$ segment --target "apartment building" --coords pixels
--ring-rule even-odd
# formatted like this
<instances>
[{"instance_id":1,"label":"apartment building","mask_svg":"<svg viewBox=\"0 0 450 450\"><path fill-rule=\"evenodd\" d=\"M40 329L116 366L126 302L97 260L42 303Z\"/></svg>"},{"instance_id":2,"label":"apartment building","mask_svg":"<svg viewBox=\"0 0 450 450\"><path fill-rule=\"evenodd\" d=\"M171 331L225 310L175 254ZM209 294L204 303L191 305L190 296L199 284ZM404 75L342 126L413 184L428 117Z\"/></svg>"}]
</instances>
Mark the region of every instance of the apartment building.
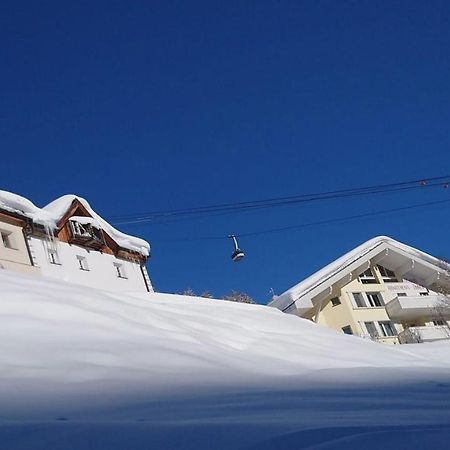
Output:
<instances>
[{"instance_id":1,"label":"apartment building","mask_svg":"<svg viewBox=\"0 0 450 450\"><path fill-rule=\"evenodd\" d=\"M385 236L381 236L366 242L283 293L268 304L287 313L295 314L341 332L392 344L433 341L450 338L450 303L442 293L450 291L450 265L432 256Z\"/></svg>"}]
</instances>

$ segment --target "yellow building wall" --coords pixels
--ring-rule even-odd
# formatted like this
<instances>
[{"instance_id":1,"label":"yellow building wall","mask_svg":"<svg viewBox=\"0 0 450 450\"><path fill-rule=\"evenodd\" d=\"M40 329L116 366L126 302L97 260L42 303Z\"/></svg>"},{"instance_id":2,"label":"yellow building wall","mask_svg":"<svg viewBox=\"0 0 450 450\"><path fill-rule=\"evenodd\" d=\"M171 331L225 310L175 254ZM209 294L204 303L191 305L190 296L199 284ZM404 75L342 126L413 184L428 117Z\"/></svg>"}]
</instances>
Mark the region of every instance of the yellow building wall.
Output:
<instances>
[{"instance_id":1,"label":"yellow building wall","mask_svg":"<svg viewBox=\"0 0 450 450\"><path fill-rule=\"evenodd\" d=\"M343 327L350 325L354 335L363 336L368 337L366 331L362 326L362 322L370 322L391 321L386 311L385 306L377 307L355 307L353 301L353 292L359 292L363 293L378 292L383 296L384 304L396 297L397 293L387 289L387 285L393 285L398 283L385 283L382 279L376 267L371 267L377 279L377 283L373 283L367 284L363 283L357 278L353 280L329 297L322 303L322 307L316 322L341 332ZM394 344L398 343L397 337L388 337L380 336L377 341ZM341 304L334 306L332 305L331 298L339 298ZM398 333L404 330L401 323L395 323L396 329Z\"/></svg>"}]
</instances>

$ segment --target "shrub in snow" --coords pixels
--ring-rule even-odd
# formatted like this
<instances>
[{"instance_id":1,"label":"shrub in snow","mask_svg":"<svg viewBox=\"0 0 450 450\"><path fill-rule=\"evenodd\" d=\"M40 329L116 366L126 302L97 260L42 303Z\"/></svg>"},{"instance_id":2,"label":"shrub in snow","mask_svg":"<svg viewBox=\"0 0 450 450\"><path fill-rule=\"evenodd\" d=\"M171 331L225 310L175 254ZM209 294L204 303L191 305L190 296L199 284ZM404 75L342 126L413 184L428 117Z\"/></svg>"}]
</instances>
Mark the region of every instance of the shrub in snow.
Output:
<instances>
[{"instance_id":1,"label":"shrub in snow","mask_svg":"<svg viewBox=\"0 0 450 450\"><path fill-rule=\"evenodd\" d=\"M257 303L247 294L242 292L238 292L233 290L228 294L222 297L223 300L235 302L246 303L253 304Z\"/></svg>"}]
</instances>

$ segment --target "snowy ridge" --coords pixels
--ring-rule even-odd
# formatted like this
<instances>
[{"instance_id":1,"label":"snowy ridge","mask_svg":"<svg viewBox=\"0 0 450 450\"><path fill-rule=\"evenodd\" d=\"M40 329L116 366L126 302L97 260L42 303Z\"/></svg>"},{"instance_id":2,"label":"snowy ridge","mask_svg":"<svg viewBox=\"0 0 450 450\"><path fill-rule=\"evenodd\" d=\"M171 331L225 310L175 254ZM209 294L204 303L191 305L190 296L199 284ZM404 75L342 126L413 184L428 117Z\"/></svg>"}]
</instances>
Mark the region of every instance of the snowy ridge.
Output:
<instances>
[{"instance_id":1,"label":"snowy ridge","mask_svg":"<svg viewBox=\"0 0 450 450\"><path fill-rule=\"evenodd\" d=\"M36 223L43 225L52 229L56 228L59 221L70 207L75 198L87 209L92 216L96 224L102 228L120 246L129 250L137 252L147 257L150 255L150 247L149 243L140 238L125 234L116 229L94 211L86 200L76 195L65 195L55 200L44 207L40 208L27 199L16 194L5 191L0 191L0 209L17 214L32 220ZM82 218L85 224L87 218Z\"/></svg>"},{"instance_id":2,"label":"snowy ridge","mask_svg":"<svg viewBox=\"0 0 450 450\"><path fill-rule=\"evenodd\" d=\"M295 450L302 448L364 448L368 450L386 449L390 450L439 447L450 438L450 342L390 347L339 333L269 307L168 294L118 294L0 270L0 414L3 420L0 426L1 447L10 450L85 450L89 448L115 450L167 450L182 448L187 450Z\"/></svg>"},{"instance_id":3,"label":"snowy ridge","mask_svg":"<svg viewBox=\"0 0 450 450\"><path fill-rule=\"evenodd\" d=\"M366 255L377 247L387 244L406 253L414 256L436 266L442 265L442 261L428 254L393 239L387 236L379 236L365 242L321 269L286 291L267 305L283 310L287 308L296 300L305 293L313 289L351 264Z\"/></svg>"},{"instance_id":4,"label":"snowy ridge","mask_svg":"<svg viewBox=\"0 0 450 450\"><path fill-rule=\"evenodd\" d=\"M70 384L88 380L114 379L152 386L171 381L175 385L188 383L214 383L239 377L290 376L324 369L362 367L450 367L450 357L441 357L437 362L433 355L413 355L408 347L390 347L342 334L297 317L284 314L274 308L201 298L167 294L121 294L91 289L62 282L0 271L0 283L2 287L0 306L0 356L2 371L17 380L32 377L36 380L63 381ZM450 356L450 344L436 347Z\"/></svg>"}]
</instances>

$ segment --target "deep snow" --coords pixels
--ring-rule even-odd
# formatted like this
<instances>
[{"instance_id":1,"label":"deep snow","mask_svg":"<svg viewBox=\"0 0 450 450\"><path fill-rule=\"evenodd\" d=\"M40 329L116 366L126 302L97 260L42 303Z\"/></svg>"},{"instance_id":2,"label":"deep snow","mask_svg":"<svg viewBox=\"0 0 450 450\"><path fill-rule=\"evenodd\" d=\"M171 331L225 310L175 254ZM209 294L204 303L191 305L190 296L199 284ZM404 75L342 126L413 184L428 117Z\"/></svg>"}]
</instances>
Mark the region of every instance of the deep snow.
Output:
<instances>
[{"instance_id":1,"label":"deep snow","mask_svg":"<svg viewBox=\"0 0 450 450\"><path fill-rule=\"evenodd\" d=\"M390 347L338 333L269 307L163 294L117 294L44 279L0 271L0 448L19 449L239 449L350 448L362 445L366 448L425 448L447 441L450 436L450 346L447 342Z\"/></svg>"}]
</instances>

